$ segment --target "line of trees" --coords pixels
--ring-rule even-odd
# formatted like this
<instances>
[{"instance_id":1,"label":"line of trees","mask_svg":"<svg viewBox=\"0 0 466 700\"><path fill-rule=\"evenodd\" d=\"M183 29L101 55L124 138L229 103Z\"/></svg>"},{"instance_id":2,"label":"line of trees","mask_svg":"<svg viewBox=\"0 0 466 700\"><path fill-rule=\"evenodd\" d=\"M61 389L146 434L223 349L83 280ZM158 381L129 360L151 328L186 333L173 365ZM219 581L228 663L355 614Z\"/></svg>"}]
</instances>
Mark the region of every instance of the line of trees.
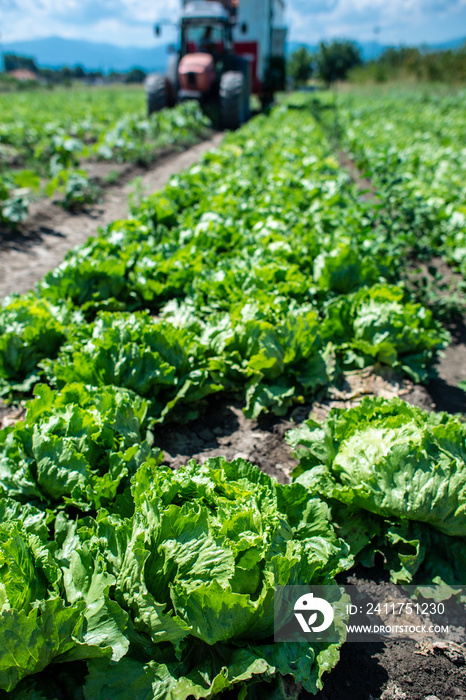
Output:
<instances>
[{"instance_id":1,"label":"line of trees","mask_svg":"<svg viewBox=\"0 0 466 700\"><path fill-rule=\"evenodd\" d=\"M4 69L6 72L10 72L14 70L27 70L36 73L38 72L38 68L33 58L15 55L15 54L6 53L3 55Z\"/></svg>"},{"instance_id":2,"label":"line of trees","mask_svg":"<svg viewBox=\"0 0 466 700\"><path fill-rule=\"evenodd\" d=\"M387 48L378 59L370 62L350 74L350 79L355 82L375 82L382 83L390 80L405 79L414 79L418 81L431 81L450 83L466 83L466 43L461 47L455 50L431 51L427 49L409 47Z\"/></svg>"},{"instance_id":3,"label":"line of trees","mask_svg":"<svg viewBox=\"0 0 466 700\"><path fill-rule=\"evenodd\" d=\"M354 41L336 40L331 42L321 42L317 51L313 54L304 45L291 55L288 66L288 73L294 85L299 87L307 84L311 77L320 78L327 86L338 80L350 80L356 82L382 82L399 79L409 79L455 83L466 82L466 43L457 50L434 51L410 47L386 48L378 59L364 63L358 46Z\"/></svg>"},{"instance_id":4,"label":"line of trees","mask_svg":"<svg viewBox=\"0 0 466 700\"><path fill-rule=\"evenodd\" d=\"M79 65L72 67L64 66L58 69L42 68L38 66L33 58L9 53L5 53L3 57L4 69L7 74L17 70L27 70L36 75L38 79L51 85L58 84L70 84L77 80L92 82L103 80L111 82L141 83L145 80L146 72L139 68L134 68L127 72L119 72L113 71L105 75L102 71L88 71Z\"/></svg>"},{"instance_id":5,"label":"line of trees","mask_svg":"<svg viewBox=\"0 0 466 700\"><path fill-rule=\"evenodd\" d=\"M311 53L304 45L291 55L288 67L288 73L295 86L303 86L314 76L324 81L327 86L338 80L345 80L350 70L363 64L360 48L355 42L348 40L334 40L330 42L321 42L316 53Z\"/></svg>"}]
</instances>

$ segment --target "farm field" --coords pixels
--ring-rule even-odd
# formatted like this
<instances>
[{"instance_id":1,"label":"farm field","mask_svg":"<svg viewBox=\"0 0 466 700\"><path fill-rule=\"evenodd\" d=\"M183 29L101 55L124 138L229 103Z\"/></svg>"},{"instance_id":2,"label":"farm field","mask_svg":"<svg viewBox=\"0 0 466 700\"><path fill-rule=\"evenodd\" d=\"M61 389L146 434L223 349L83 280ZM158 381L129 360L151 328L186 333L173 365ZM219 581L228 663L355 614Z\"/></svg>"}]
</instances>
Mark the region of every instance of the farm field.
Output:
<instances>
[{"instance_id":1,"label":"farm field","mask_svg":"<svg viewBox=\"0 0 466 700\"><path fill-rule=\"evenodd\" d=\"M414 232L422 230L424 236L419 237L416 252L428 255L432 247L464 276L466 271L464 260L466 221L466 137L464 131L464 119L466 107L466 94L464 90L443 95L436 92L419 91L413 95L412 91L401 89L395 92L380 93L376 100L350 93L342 99L339 116L344 134L343 144L352 153L359 168L368 174L378 191L390 206L411 219Z\"/></svg>"},{"instance_id":2,"label":"farm field","mask_svg":"<svg viewBox=\"0 0 466 700\"><path fill-rule=\"evenodd\" d=\"M466 574L465 516L466 440L461 367L442 387L453 413L433 412L436 363L456 345L456 358L466 357L460 343L464 209L462 93L416 95L418 110L398 90L340 94L338 114L327 95L288 95L268 116L258 116L162 188L132 206L129 219L116 221L72 251L27 294L6 297L0 312L0 393L7 402L0 439L0 697L102 700L133 695L137 698L317 698L321 700L466 698L465 668L437 646L421 654L413 641L366 645L273 643L273 598L278 586L352 581L463 585ZM407 270L435 264L437 288L413 284ZM440 259L456 287L445 304L436 303ZM342 151L351 156L359 171L343 168ZM428 178L437 148L439 174ZM410 118L415 122L416 142L409 144ZM383 130L382 114L389 111L392 128ZM363 177L370 183L370 196L360 195Z\"/></svg>"},{"instance_id":3,"label":"farm field","mask_svg":"<svg viewBox=\"0 0 466 700\"><path fill-rule=\"evenodd\" d=\"M147 167L154 162L163 150L192 144L208 135L209 123L195 103L185 104L147 118L143 88L129 87L109 87L105 88L83 88L47 90L0 95L0 226L15 226L27 219L30 202L41 197L56 197L64 208L72 210L97 201L103 189L117 180L123 169L122 164L132 164Z\"/></svg>"},{"instance_id":4,"label":"farm field","mask_svg":"<svg viewBox=\"0 0 466 700\"><path fill-rule=\"evenodd\" d=\"M32 289L41 278L61 263L66 253L73 247L84 242L96 233L99 227L105 227L114 221L127 218L130 204L144 195L165 186L172 176L196 163L202 154L216 146L222 139L222 133L214 133L193 146L160 155L152 166L143 167L123 163L118 181L106 187L99 201L68 212L51 199L40 200L30 205L27 220L16 228L3 228L0 235L0 299L13 292L24 293Z\"/></svg>"}]
</instances>

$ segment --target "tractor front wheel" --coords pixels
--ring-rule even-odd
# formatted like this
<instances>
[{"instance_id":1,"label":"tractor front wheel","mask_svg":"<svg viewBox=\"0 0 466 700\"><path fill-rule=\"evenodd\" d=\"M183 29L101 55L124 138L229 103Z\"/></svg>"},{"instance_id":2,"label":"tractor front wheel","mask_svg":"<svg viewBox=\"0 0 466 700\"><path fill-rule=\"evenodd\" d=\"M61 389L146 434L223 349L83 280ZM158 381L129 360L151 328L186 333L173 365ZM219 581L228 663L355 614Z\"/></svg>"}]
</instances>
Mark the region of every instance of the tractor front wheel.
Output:
<instances>
[{"instance_id":1,"label":"tractor front wheel","mask_svg":"<svg viewBox=\"0 0 466 700\"><path fill-rule=\"evenodd\" d=\"M245 98L246 86L244 76L242 73L235 71L228 71L222 75L220 85L220 102L223 125L226 129L234 130L238 128L245 122L247 117L246 110L246 96Z\"/></svg>"},{"instance_id":2,"label":"tractor front wheel","mask_svg":"<svg viewBox=\"0 0 466 700\"><path fill-rule=\"evenodd\" d=\"M151 74L146 78L145 85L148 113L149 117L153 113L161 110L167 106L168 102L166 79L164 75L160 74Z\"/></svg>"}]
</instances>

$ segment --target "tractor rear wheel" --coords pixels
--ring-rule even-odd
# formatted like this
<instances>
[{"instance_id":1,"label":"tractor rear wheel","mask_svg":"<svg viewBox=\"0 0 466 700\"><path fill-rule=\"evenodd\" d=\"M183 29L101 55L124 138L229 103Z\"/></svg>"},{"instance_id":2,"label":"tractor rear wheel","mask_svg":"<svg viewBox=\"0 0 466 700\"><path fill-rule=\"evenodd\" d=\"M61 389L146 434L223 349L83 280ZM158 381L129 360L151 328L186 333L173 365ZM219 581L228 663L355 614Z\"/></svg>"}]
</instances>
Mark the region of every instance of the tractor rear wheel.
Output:
<instances>
[{"instance_id":1,"label":"tractor rear wheel","mask_svg":"<svg viewBox=\"0 0 466 700\"><path fill-rule=\"evenodd\" d=\"M167 106L168 101L166 79L164 75L160 74L151 74L146 78L145 85L148 113L149 117L153 113L161 110Z\"/></svg>"},{"instance_id":2,"label":"tractor rear wheel","mask_svg":"<svg viewBox=\"0 0 466 700\"><path fill-rule=\"evenodd\" d=\"M228 71L222 75L220 85L220 102L223 125L225 128L233 130L238 128L245 122L247 117L246 110L246 103L245 94L246 88L244 76L242 73L235 71Z\"/></svg>"}]
</instances>

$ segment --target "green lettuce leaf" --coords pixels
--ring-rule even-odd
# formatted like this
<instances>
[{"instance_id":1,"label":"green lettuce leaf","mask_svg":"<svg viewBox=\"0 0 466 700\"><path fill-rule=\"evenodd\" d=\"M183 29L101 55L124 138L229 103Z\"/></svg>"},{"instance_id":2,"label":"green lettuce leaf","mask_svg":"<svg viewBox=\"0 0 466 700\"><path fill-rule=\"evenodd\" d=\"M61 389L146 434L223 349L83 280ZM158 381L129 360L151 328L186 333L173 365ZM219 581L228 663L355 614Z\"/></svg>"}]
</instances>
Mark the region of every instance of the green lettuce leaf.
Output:
<instances>
[{"instance_id":1,"label":"green lettuce leaf","mask_svg":"<svg viewBox=\"0 0 466 700\"><path fill-rule=\"evenodd\" d=\"M68 384L60 393L40 384L35 391L37 398L28 403L25 421L0 433L0 485L10 498L56 507L74 506L85 512L104 505L113 504L141 463L150 458L161 461L161 453L156 449L151 450L152 436L144 430L148 403L131 392L111 387L96 388L78 384Z\"/></svg>"},{"instance_id":2,"label":"green lettuce leaf","mask_svg":"<svg viewBox=\"0 0 466 700\"><path fill-rule=\"evenodd\" d=\"M84 621L83 612L85 605L83 601L70 608L60 596L61 572L48 549L37 536L27 533L19 523L0 523L0 689L12 690L24 677L41 671L57 657L74 647L81 633Z\"/></svg>"},{"instance_id":3,"label":"green lettuce leaf","mask_svg":"<svg viewBox=\"0 0 466 700\"><path fill-rule=\"evenodd\" d=\"M377 284L337 299L327 306L323 335L339 346L339 351L343 364L349 367L362 367L376 362L401 369L417 383L424 381L428 378L428 368L431 363L435 353L448 345L450 335L434 318L430 311L419 304L414 304L405 300L405 292L399 287Z\"/></svg>"},{"instance_id":4,"label":"green lettuce leaf","mask_svg":"<svg viewBox=\"0 0 466 700\"><path fill-rule=\"evenodd\" d=\"M435 543L443 539L453 545L466 535L466 426L458 418L445 414L431 414L397 399L365 398L358 407L347 410L333 409L323 427L310 420L286 436L300 461L295 473L297 481L307 486L312 494L318 494L331 504L334 519L340 526L340 535L349 542L353 553L369 564L377 551L382 552L394 579L409 581L425 562L431 576L436 576L432 557L435 550L439 576L447 571L452 578L447 583L460 582L466 571L462 566L463 557L459 555L456 568L451 566L451 559L443 548L437 549Z\"/></svg>"},{"instance_id":5,"label":"green lettuce leaf","mask_svg":"<svg viewBox=\"0 0 466 700\"><path fill-rule=\"evenodd\" d=\"M27 392L39 379L41 372L38 367L39 362L45 358L54 358L65 339L66 311L57 306L53 306L45 300L39 299L33 293L23 297L7 300L0 312L0 395L4 395L12 391Z\"/></svg>"},{"instance_id":6,"label":"green lettuce leaf","mask_svg":"<svg viewBox=\"0 0 466 700\"><path fill-rule=\"evenodd\" d=\"M64 347L54 363L44 363L49 380L63 388L68 382L80 382L95 386L114 386L127 389L150 400L150 414L160 422L169 415L174 418L191 418L196 416L199 410L196 405L200 400L220 389L212 380L209 368L209 358L206 347L200 343L192 333L183 329L179 329L166 322L155 322L146 314L120 314L102 313L93 325L77 330L76 337L70 344Z\"/></svg>"},{"instance_id":7,"label":"green lettuce leaf","mask_svg":"<svg viewBox=\"0 0 466 700\"><path fill-rule=\"evenodd\" d=\"M117 679L125 675L131 678L141 697L208 698L233 687L245 698L251 683L270 682L281 674L291 676L314 692L320 686L322 673L332 667L338 659L338 645L332 645L321 652L307 644L296 645L292 651L285 645L273 645L274 599L278 587L290 584L331 583L335 574L351 566L352 559L330 525L328 508L318 499L311 498L302 485L283 486L242 459L229 464L221 457L200 465L193 461L175 472L148 464L141 467L133 479L132 491L135 507L134 515L128 520L102 513L95 522L79 530L76 535L92 547L99 547L111 575L116 579L115 600L129 615L133 630L129 635L134 640L127 654L115 665L102 661L89 662L89 674L85 688L86 697L104 698L106 693L119 693Z\"/></svg>"}]
</instances>

